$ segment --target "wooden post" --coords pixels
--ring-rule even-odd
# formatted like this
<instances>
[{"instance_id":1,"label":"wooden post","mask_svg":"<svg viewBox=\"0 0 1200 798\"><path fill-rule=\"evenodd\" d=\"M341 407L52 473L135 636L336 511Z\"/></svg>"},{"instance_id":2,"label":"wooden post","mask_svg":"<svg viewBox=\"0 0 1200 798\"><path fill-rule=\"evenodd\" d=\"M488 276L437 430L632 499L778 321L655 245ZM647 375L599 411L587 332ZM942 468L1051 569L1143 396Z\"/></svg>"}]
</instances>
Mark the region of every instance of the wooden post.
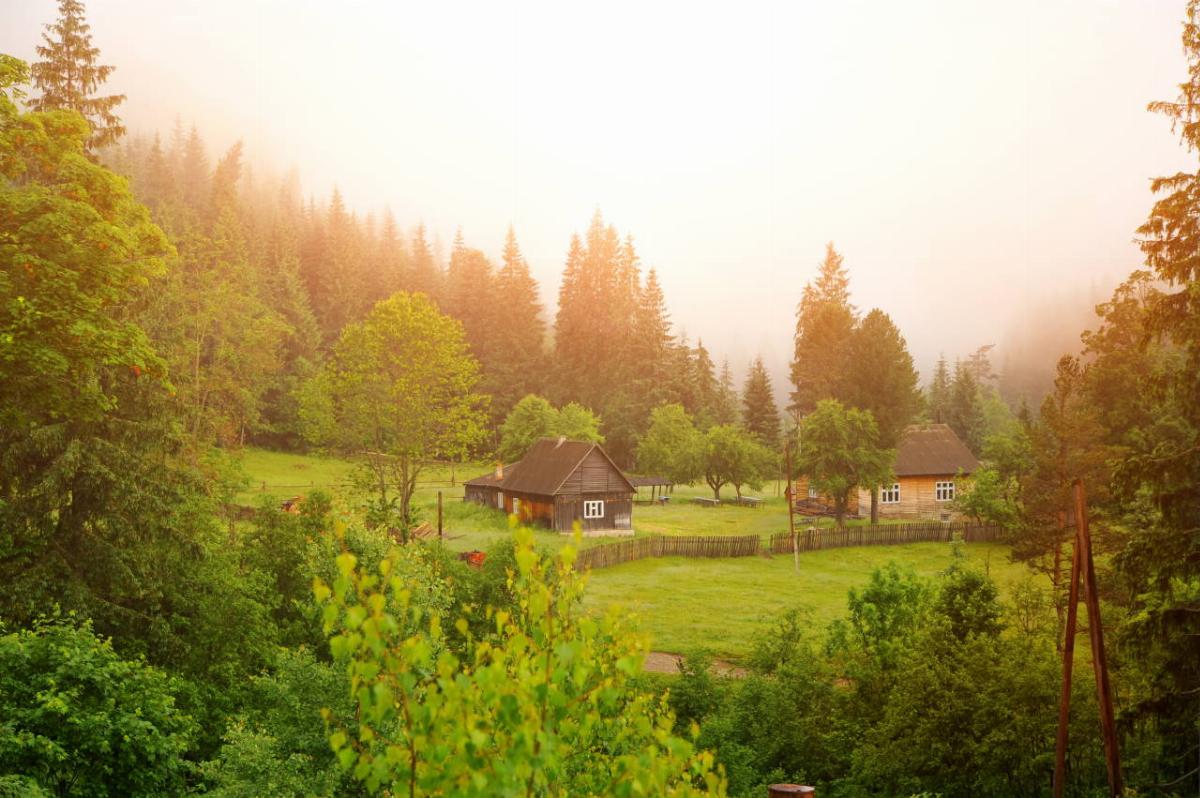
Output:
<instances>
[{"instance_id":1,"label":"wooden post","mask_svg":"<svg viewBox=\"0 0 1200 798\"><path fill-rule=\"evenodd\" d=\"M794 570L799 573L798 543L794 523L794 503L792 475L791 444L790 439L785 446L785 452L787 475L787 480L785 496L788 506L789 531L792 544L794 564Z\"/></svg>"},{"instance_id":2,"label":"wooden post","mask_svg":"<svg viewBox=\"0 0 1200 798\"><path fill-rule=\"evenodd\" d=\"M1065 758L1068 739L1069 713L1077 616L1078 592L1080 578L1080 548L1077 536L1072 560L1066 628L1064 643L1062 648L1063 664L1063 671L1056 742L1056 753L1053 786L1053 798L1062 798L1065 787ZM1059 529L1066 527L1064 514L1059 512Z\"/></svg>"},{"instance_id":3,"label":"wooden post","mask_svg":"<svg viewBox=\"0 0 1200 798\"><path fill-rule=\"evenodd\" d=\"M793 796L805 796L808 798L815 796L815 788L808 786L792 784L776 784L768 786L768 798L790 798Z\"/></svg>"},{"instance_id":4,"label":"wooden post","mask_svg":"<svg viewBox=\"0 0 1200 798\"><path fill-rule=\"evenodd\" d=\"M439 543L443 542L443 493L439 490L437 493L437 526Z\"/></svg>"},{"instance_id":5,"label":"wooden post","mask_svg":"<svg viewBox=\"0 0 1200 798\"><path fill-rule=\"evenodd\" d=\"M1123 794L1123 781L1121 772L1111 688L1107 667L1099 602L1090 539L1085 492L1081 481L1076 479L1073 485L1077 535L1077 544L1080 550L1085 598L1087 605L1093 664L1096 679L1107 772L1111 795L1115 798Z\"/></svg>"}]
</instances>

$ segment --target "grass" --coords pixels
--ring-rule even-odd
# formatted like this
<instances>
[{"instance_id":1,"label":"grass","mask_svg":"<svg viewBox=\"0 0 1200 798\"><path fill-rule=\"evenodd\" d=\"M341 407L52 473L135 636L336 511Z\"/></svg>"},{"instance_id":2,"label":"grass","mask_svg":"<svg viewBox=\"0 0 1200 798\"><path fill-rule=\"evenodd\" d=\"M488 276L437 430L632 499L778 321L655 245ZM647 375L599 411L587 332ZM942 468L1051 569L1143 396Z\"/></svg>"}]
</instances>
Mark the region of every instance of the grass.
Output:
<instances>
[{"instance_id":1,"label":"grass","mask_svg":"<svg viewBox=\"0 0 1200 798\"><path fill-rule=\"evenodd\" d=\"M795 574L791 556L716 559L652 558L592 572L585 601L594 610L616 603L637 613L656 650L681 652L705 647L718 657L734 661L746 657L756 636L784 611L797 606L805 609L816 634L845 612L848 589L864 584L871 570L893 560L910 566L919 574L932 577L952 563L952 547L942 542L890 547L881 546L835 549L800 554L800 575ZM677 486L668 505L636 505L633 518L636 535L769 535L787 530L787 507L779 485L770 482L763 490L746 493L766 500L759 509L734 506L704 507L687 502L692 496L712 496L705 486ZM343 512L352 512L358 501L348 483L354 466L350 461L315 455L299 455L247 448L241 461L250 483L238 501L255 506L266 496L275 501L319 488L332 494ZM428 467L422 478L414 501L422 518L435 523L438 490L443 493L445 545L455 551L486 548L511 534L507 518L497 510L462 501L462 481L489 471L488 464ZM1004 592L1027 573L1023 565L1010 563L1006 546L973 543L961 549L971 565L988 569ZM572 538L538 528L537 545L556 550ZM585 538L583 547L608 544L609 538ZM797 518L798 529L816 523L817 519ZM725 489L722 497L733 498L733 489ZM818 523L829 527L829 518Z\"/></svg>"},{"instance_id":2,"label":"grass","mask_svg":"<svg viewBox=\"0 0 1200 798\"><path fill-rule=\"evenodd\" d=\"M925 543L900 546L877 546L835 549L800 554L800 572L796 574L791 556L708 559L672 558L648 559L592 571L584 603L595 610L615 604L635 612L654 649L679 653L703 647L718 657L736 661L748 655L756 635L786 610L797 606L806 611L814 633L819 635L831 621L845 614L848 589L863 585L872 570L893 560L928 578L946 569L954 559L952 543ZM1015 582L1029 577L1025 566L1010 562L1007 547L997 544L971 544L960 547L970 566L987 569L1005 596Z\"/></svg>"}]
</instances>

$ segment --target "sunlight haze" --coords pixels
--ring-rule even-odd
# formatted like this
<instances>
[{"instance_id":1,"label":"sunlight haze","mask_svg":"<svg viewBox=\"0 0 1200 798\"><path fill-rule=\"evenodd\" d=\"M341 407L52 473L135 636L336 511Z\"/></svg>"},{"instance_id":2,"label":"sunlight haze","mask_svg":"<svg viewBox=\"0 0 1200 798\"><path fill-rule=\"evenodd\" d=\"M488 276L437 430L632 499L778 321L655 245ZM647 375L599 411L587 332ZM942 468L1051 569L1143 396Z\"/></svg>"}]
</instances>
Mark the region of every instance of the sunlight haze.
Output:
<instances>
[{"instance_id":1,"label":"sunlight haze","mask_svg":"<svg viewBox=\"0 0 1200 798\"><path fill-rule=\"evenodd\" d=\"M1029 306L1100 298L1141 260L1132 238L1149 205L1148 177L1173 171L1185 158L1164 120L1143 112L1147 101L1171 97L1185 65L1178 47L1178 2L838 3L667 4L276 2L96 0L87 6L95 41L116 71L105 88L129 95L120 111L132 134L169 133L176 118L199 127L214 155L241 137L253 163L298 169L305 193L323 201L336 184L359 215L389 206L406 228L424 220L446 251L458 226L469 243L497 259L507 224L514 224L551 314L569 237L586 226L595 208L636 241L645 267L657 267L677 329L707 341L741 373L748 359L762 352L781 390L791 345L795 303L831 239L844 254L858 308L881 307L895 318L925 375L941 350L952 357L1009 335ZM56 12L52 0L4 0L0 50L32 60L34 37Z\"/></svg>"}]
</instances>

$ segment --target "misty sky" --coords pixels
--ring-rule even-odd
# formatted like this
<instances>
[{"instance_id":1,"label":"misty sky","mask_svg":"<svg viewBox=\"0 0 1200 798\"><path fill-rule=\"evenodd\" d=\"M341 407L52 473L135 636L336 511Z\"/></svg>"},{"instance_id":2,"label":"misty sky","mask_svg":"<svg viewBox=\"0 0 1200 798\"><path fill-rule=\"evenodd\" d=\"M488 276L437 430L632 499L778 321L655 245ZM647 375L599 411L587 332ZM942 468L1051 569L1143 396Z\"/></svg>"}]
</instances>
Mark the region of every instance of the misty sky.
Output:
<instances>
[{"instance_id":1,"label":"misty sky","mask_svg":"<svg viewBox=\"0 0 1200 798\"><path fill-rule=\"evenodd\" d=\"M952 356L1003 338L1030 305L1119 280L1141 262L1131 237L1150 206L1148 179L1188 164L1166 120L1144 112L1147 101L1171 98L1186 72L1179 44L1183 0L838 3L485 3L319 2L296 0L89 0L88 16L105 62L119 67L107 87L130 96L120 110L132 131L169 131L177 115L198 125L214 150L244 138L251 161L298 168L306 191L325 199L335 183L359 213L389 205L405 227L422 220L448 244L459 225L469 243L496 257L511 221L551 308L570 234L585 227L596 206L624 233L633 232L644 263L658 268L675 322L736 366L761 351L778 380L786 371L797 299L831 239L845 255L856 305L881 307L895 318L925 373L940 350ZM41 25L55 18L54 0L0 0L0 51L31 59Z\"/></svg>"}]
</instances>

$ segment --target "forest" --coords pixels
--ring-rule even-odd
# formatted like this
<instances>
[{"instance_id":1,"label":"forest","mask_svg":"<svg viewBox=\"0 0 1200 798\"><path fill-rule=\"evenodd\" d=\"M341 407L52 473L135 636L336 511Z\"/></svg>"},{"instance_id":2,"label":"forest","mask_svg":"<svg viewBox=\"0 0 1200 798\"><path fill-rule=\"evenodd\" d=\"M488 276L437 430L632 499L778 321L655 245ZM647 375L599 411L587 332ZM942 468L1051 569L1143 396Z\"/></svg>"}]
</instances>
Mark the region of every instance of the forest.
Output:
<instances>
[{"instance_id":1,"label":"forest","mask_svg":"<svg viewBox=\"0 0 1200 798\"><path fill-rule=\"evenodd\" d=\"M556 307L547 308L512 225L497 260L459 230L445 256L422 223L350 208L336 189L323 200L303 196L299 179L248 163L240 143L214 154L197 126L131 135L120 121L124 96L104 94L112 70L92 37L82 0L59 0L31 64L0 52L0 796L765 795L771 783L811 783L821 796L1050 796L1065 640L1074 531L1063 521L1076 480L1086 486L1125 784L1131 795L1193 795L1200 785L1200 167L1153 179L1136 239L1145 261L1097 306L1073 351L1057 353L1052 385L995 370L992 344L938 364L924 385L903 333L886 310L853 304L853 267L830 242L807 284L798 284L789 382L778 391L763 357L732 365L677 329L658 272L599 210L564 244ZM598 441L621 469L699 487L719 502L782 481L804 474L829 497L838 527L856 490L867 490L874 522L906 428L945 423L982 463L953 506L963 518L1004 527L1006 554L1029 578L1004 587L950 543L953 564L932 578L894 561L863 574L830 624L798 608L768 619L735 678L714 669L709 651L685 651L677 676L643 671L651 644L632 613L584 606L589 576L574 567L579 541L558 546L516 523L477 569L416 531L435 520L417 490L434 469L516 463L540 437ZM314 489L293 514L269 497L243 514L248 448L339 457L353 464L351 499ZM1065 795L1109 795L1097 700L1083 650L1076 666ZM1189 68L1174 99L1151 104L1193 160L1200 151L1200 1L1187 4L1181 39Z\"/></svg>"}]
</instances>

